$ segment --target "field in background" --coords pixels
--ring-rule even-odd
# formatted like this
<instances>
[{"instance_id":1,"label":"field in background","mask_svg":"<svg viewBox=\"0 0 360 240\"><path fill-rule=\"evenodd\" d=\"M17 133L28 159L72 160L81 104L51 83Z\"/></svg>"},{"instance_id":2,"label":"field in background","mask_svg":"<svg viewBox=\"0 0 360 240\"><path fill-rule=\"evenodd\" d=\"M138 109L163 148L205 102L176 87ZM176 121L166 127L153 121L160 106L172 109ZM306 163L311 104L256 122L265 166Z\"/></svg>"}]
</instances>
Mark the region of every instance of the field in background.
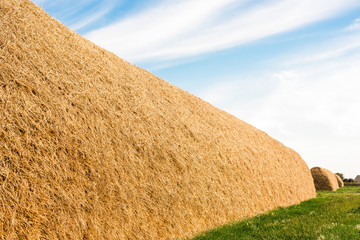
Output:
<instances>
[{"instance_id":1,"label":"field in background","mask_svg":"<svg viewBox=\"0 0 360 240\"><path fill-rule=\"evenodd\" d=\"M224 239L228 240L233 239L342 239L360 239L360 191L359 187L349 186L337 190L336 192L327 191L317 192L317 198L306 201L300 204L285 208L279 208L266 214L228 225L215 229L194 238L194 240Z\"/></svg>"},{"instance_id":2,"label":"field in background","mask_svg":"<svg viewBox=\"0 0 360 240\"><path fill-rule=\"evenodd\" d=\"M344 185L347 186L359 186L360 188L360 183L352 182L344 182Z\"/></svg>"}]
</instances>

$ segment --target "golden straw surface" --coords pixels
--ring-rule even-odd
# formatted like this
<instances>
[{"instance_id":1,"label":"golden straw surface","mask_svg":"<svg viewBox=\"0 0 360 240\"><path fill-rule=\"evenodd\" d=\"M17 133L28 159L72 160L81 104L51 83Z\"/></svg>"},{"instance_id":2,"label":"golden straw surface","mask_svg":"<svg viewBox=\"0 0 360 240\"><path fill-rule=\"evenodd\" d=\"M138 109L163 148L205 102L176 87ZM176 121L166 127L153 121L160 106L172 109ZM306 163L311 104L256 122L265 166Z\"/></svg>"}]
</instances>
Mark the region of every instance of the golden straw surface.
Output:
<instances>
[{"instance_id":1,"label":"golden straw surface","mask_svg":"<svg viewBox=\"0 0 360 240\"><path fill-rule=\"evenodd\" d=\"M336 177L335 178L335 174L328 170L324 168L319 167L315 167L311 169L311 173L314 180L316 191L324 191L322 190L336 191L339 187L338 181Z\"/></svg>"},{"instance_id":2,"label":"golden straw surface","mask_svg":"<svg viewBox=\"0 0 360 240\"><path fill-rule=\"evenodd\" d=\"M344 183L342 179L336 174L335 173L336 180L337 178L338 186L340 187L344 187Z\"/></svg>"},{"instance_id":3,"label":"golden straw surface","mask_svg":"<svg viewBox=\"0 0 360 240\"><path fill-rule=\"evenodd\" d=\"M0 239L169 239L190 237L197 233L225 223L261 213L280 206L287 206L315 197L314 184L308 167L298 154L254 127L217 108L98 47L62 25L28 0L0 0L0 120Z\"/></svg>"}]
</instances>

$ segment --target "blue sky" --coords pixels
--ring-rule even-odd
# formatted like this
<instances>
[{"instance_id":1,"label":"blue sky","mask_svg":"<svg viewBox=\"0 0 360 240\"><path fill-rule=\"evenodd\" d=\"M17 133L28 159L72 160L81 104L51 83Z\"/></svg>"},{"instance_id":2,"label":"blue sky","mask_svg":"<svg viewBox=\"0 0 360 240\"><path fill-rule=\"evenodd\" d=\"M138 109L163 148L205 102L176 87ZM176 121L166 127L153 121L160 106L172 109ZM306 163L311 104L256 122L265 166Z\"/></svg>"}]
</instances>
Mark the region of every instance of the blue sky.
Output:
<instances>
[{"instance_id":1,"label":"blue sky","mask_svg":"<svg viewBox=\"0 0 360 240\"><path fill-rule=\"evenodd\" d=\"M80 0L75 2L68 0L33 0L51 15L72 29L100 46L113 52L120 57L149 71L171 83L196 95L218 107L257 127L297 151L304 159L310 167L319 166L327 168L334 172L343 172L345 176L354 178L360 171L360 0L354 0L163 0L146 1L142 0Z\"/></svg>"}]
</instances>

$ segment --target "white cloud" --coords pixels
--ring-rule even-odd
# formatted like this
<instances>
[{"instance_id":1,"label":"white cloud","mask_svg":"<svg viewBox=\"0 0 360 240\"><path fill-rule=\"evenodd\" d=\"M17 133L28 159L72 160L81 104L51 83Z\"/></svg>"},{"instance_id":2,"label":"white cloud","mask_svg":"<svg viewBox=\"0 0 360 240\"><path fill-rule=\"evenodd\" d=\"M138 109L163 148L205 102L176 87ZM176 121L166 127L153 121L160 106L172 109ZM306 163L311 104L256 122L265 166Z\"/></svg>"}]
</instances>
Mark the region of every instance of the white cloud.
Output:
<instances>
[{"instance_id":1,"label":"white cloud","mask_svg":"<svg viewBox=\"0 0 360 240\"><path fill-rule=\"evenodd\" d=\"M144 11L134 16L129 17L102 29L96 30L86 35L87 38L112 51L129 60L136 59L147 58L147 56L162 55L161 51L170 43L175 43L194 34L205 25L210 23L206 22L223 9L236 0L186 0L184 1L165 1L161 4L153 8Z\"/></svg>"},{"instance_id":2,"label":"white cloud","mask_svg":"<svg viewBox=\"0 0 360 240\"><path fill-rule=\"evenodd\" d=\"M345 44L352 44L345 39L337 45L328 46L328 49L321 52L316 52L316 48L312 49L315 56L329 56L320 58L310 64L306 60L291 66L285 66L283 70L270 73L267 77L273 87L258 91L257 87L265 83L264 79L254 79L254 87L248 88L249 83L242 81L236 81L226 82L211 86L200 94L202 98L252 124L268 133L275 138L299 152L310 167L319 166L327 168L335 172L344 172L347 177L354 177L360 170L360 83L359 79L360 73L360 49L353 49ZM347 53L344 57L334 59L331 52L340 50L335 47L352 49L351 54ZM253 98L247 97L245 89L250 89L248 94L261 94ZM356 42L360 42L359 35Z\"/></svg>"},{"instance_id":3,"label":"white cloud","mask_svg":"<svg viewBox=\"0 0 360 240\"><path fill-rule=\"evenodd\" d=\"M186 57L233 47L251 41L287 31L321 20L331 17L360 4L358 0L345 0L341 1L335 0L303 0L259 1L245 0L241 1L229 0L186 0L182 1L166 1L155 7L133 16L124 19L107 27L87 33L86 37L103 47L112 51L128 60L137 62L141 61L171 59Z\"/></svg>"},{"instance_id":4,"label":"white cloud","mask_svg":"<svg viewBox=\"0 0 360 240\"><path fill-rule=\"evenodd\" d=\"M320 165L329 168L334 171L342 171L354 176L360 169L360 162L357 158L360 153L360 115L360 83L357 78L360 74L360 57L355 61L345 61L331 64L327 63L315 65L311 67L300 68L298 73L291 77L283 76L288 82L280 81L277 89L269 95L250 117L249 121L262 128L267 130L277 138L292 146L301 153L310 166ZM352 162L352 169L343 169L342 162Z\"/></svg>"},{"instance_id":5,"label":"white cloud","mask_svg":"<svg viewBox=\"0 0 360 240\"><path fill-rule=\"evenodd\" d=\"M87 26L97 20L104 16L113 8L113 4L104 4L106 5L99 9L98 9L90 15L86 16L86 18L81 19L68 27L75 31Z\"/></svg>"},{"instance_id":6,"label":"white cloud","mask_svg":"<svg viewBox=\"0 0 360 240\"><path fill-rule=\"evenodd\" d=\"M91 27L93 23L103 17L106 17L109 12L118 6L122 5L122 1L108 0L98 1L100 0L79 0L75 1L71 0L52 1L46 0L35 0L34 2L42 7L53 16L68 26L72 29L76 31L82 28L89 26Z\"/></svg>"},{"instance_id":7,"label":"white cloud","mask_svg":"<svg viewBox=\"0 0 360 240\"><path fill-rule=\"evenodd\" d=\"M338 58L342 58L346 56L355 52L360 51L360 34L355 32L356 33L350 33L344 34L341 32L339 37L334 38L329 40L321 45L316 47L316 50L312 49L299 53L296 57L292 56L292 59L286 59L286 65L305 64L311 64L318 61L334 59Z\"/></svg>"},{"instance_id":8,"label":"white cloud","mask_svg":"<svg viewBox=\"0 0 360 240\"><path fill-rule=\"evenodd\" d=\"M352 24L347 27L346 30L352 31L355 30L360 30L360 18L358 18L354 20Z\"/></svg>"}]
</instances>

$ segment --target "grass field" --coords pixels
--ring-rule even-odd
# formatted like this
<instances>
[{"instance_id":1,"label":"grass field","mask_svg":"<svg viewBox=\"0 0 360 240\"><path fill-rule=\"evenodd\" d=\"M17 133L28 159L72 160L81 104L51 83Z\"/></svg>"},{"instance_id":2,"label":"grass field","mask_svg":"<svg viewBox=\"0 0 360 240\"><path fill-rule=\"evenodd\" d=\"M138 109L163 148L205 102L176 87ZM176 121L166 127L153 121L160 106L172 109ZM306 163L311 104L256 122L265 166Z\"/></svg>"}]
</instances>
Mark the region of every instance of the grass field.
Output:
<instances>
[{"instance_id":1,"label":"grass field","mask_svg":"<svg viewBox=\"0 0 360 240\"><path fill-rule=\"evenodd\" d=\"M223 226L200 235L194 238L194 240L225 239L227 240L236 239L337 239L342 240L346 239L353 240L360 239L360 191L359 187L346 187L338 189L336 192L325 191L317 193L317 198L302 202L301 204L285 208L279 208L268 213L261 215L239 222Z\"/></svg>"}]
</instances>

